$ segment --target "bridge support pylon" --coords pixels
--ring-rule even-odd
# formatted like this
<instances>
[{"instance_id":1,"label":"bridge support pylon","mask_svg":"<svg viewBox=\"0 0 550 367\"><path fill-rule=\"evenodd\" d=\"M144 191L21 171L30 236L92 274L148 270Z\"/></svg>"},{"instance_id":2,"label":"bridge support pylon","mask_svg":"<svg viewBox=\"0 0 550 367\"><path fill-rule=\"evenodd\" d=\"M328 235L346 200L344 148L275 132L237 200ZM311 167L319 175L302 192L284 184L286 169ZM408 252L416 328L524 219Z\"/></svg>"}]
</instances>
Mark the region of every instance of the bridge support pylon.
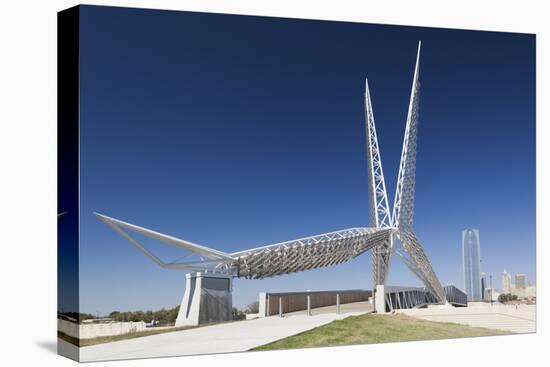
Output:
<instances>
[{"instance_id":1,"label":"bridge support pylon","mask_svg":"<svg viewBox=\"0 0 550 367\"><path fill-rule=\"evenodd\" d=\"M196 326L202 324L228 321L232 320L232 277L228 275L220 274L195 272L186 274L186 286L183 298L176 321L175 326Z\"/></svg>"}]
</instances>

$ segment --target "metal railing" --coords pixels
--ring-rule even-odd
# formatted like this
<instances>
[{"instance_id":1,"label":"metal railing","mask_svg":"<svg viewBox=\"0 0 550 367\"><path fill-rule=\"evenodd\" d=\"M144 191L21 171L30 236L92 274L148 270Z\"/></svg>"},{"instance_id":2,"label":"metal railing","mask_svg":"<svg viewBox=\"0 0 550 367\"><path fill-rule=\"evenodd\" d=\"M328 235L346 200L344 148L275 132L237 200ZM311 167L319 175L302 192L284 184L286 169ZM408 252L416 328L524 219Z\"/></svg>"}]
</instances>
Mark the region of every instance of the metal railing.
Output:
<instances>
[{"instance_id":1,"label":"metal railing","mask_svg":"<svg viewBox=\"0 0 550 367\"><path fill-rule=\"evenodd\" d=\"M428 290L422 287L393 287L387 286L385 289L385 295L386 313L396 309L405 309L425 307L430 304L437 304L439 303L436 297ZM448 285L442 288L444 288L446 299L452 306L467 306L467 297L465 293L453 285Z\"/></svg>"},{"instance_id":2,"label":"metal railing","mask_svg":"<svg viewBox=\"0 0 550 367\"><path fill-rule=\"evenodd\" d=\"M467 306L467 294L453 285L446 285L448 286L444 286L447 301L455 306Z\"/></svg>"}]
</instances>

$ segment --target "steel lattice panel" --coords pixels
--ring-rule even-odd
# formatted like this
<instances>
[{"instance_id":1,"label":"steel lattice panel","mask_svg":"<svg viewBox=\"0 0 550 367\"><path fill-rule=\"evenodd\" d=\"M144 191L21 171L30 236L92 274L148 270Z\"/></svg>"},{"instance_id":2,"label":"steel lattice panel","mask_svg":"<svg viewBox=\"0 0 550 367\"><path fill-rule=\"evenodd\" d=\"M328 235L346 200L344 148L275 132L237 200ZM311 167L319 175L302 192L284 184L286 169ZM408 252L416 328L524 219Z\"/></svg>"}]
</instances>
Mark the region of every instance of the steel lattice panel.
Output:
<instances>
[{"instance_id":1,"label":"steel lattice panel","mask_svg":"<svg viewBox=\"0 0 550 367\"><path fill-rule=\"evenodd\" d=\"M407 266L423 281L425 285L441 303L445 301L445 292L436 275L431 264L420 243L413 232L398 231L397 236L410 257L406 262Z\"/></svg>"},{"instance_id":2,"label":"steel lattice panel","mask_svg":"<svg viewBox=\"0 0 550 367\"><path fill-rule=\"evenodd\" d=\"M392 229L362 228L355 228L283 243L232 254L237 259L232 262L226 262L218 266L219 270L223 269L241 277L252 279L258 279L325 267L339 264L349 261L388 239L391 234Z\"/></svg>"}]
</instances>

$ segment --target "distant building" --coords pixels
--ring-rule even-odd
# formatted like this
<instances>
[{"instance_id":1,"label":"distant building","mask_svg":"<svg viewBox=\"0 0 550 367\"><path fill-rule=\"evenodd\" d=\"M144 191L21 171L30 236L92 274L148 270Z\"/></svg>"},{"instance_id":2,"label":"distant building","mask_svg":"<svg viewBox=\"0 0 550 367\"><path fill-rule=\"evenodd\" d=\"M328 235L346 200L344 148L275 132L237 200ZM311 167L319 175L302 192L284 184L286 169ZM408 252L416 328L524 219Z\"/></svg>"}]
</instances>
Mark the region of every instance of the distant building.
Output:
<instances>
[{"instance_id":1,"label":"distant building","mask_svg":"<svg viewBox=\"0 0 550 367\"><path fill-rule=\"evenodd\" d=\"M488 288L487 279L486 280L486 275L483 271L481 274L481 292L483 300L484 300L485 296L485 289Z\"/></svg>"},{"instance_id":2,"label":"distant building","mask_svg":"<svg viewBox=\"0 0 550 367\"><path fill-rule=\"evenodd\" d=\"M525 298L530 299L536 298L536 287L532 285L530 285L526 287L525 292Z\"/></svg>"},{"instance_id":3,"label":"distant building","mask_svg":"<svg viewBox=\"0 0 550 367\"><path fill-rule=\"evenodd\" d=\"M515 289L513 290L513 294L518 295L516 296L520 299L524 299L526 295L526 278L525 274L516 274L515 279Z\"/></svg>"},{"instance_id":4,"label":"distant building","mask_svg":"<svg viewBox=\"0 0 550 367\"><path fill-rule=\"evenodd\" d=\"M481 287L480 264L480 250L479 231L476 229L468 229L463 231L462 236L463 267L464 275L465 290L469 301L480 301L482 298Z\"/></svg>"},{"instance_id":5,"label":"distant building","mask_svg":"<svg viewBox=\"0 0 550 367\"><path fill-rule=\"evenodd\" d=\"M492 288L486 288L484 292L483 301L488 302L492 301L491 300L491 297L493 302L497 302L500 294L495 290L490 289Z\"/></svg>"},{"instance_id":6,"label":"distant building","mask_svg":"<svg viewBox=\"0 0 550 367\"><path fill-rule=\"evenodd\" d=\"M485 288L483 291L483 296L482 300L486 302L489 301L490 301L491 293L491 289L489 288Z\"/></svg>"},{"instance_id":7,"label":"distant building","mask_svg":"<svg viewBox=\"0 0 550 367\"><path fill-rule=\"evenodd\" d=\"M526 275L524 274L516 274L515 279L515 287L518 289L525 289L526 287Z\"/></svg>"},{"instance_id":8,"label":"distant building","mask_svg":"<svg viewBox=\"0 0 550 367\"><path fill-rule=\"evenodd\" d=\"M512 292L512 288L511 275L504 270L502 277L502 292L505 294L511 294Z\"/></svg>"}]
</instances>

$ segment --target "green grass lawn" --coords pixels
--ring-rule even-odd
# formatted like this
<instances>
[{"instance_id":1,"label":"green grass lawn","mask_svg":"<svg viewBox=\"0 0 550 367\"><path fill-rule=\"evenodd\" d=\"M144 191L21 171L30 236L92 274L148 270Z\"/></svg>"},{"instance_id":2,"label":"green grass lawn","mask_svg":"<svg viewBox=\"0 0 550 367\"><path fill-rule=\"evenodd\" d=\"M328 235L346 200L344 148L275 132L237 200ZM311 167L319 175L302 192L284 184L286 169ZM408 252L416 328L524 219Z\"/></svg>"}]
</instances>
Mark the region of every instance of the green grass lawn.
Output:
<instances>
[{"instance_id":1,"label":"green grass lawn","mask_svg":"<svg viewBox=\"0 0 550 367\"><path fill-rule=\"evenodd\" d=\"M505 335L511 333L498 330L474 327L451 323L442 323L422 320L403 315L387 315L368 314L357 316L351 316L344 319L335 321L323 326L252 349L253 350L268 350L301 348L346 345L427 340L469 337L482 336Z\"/></svg>"}]
</instances>

